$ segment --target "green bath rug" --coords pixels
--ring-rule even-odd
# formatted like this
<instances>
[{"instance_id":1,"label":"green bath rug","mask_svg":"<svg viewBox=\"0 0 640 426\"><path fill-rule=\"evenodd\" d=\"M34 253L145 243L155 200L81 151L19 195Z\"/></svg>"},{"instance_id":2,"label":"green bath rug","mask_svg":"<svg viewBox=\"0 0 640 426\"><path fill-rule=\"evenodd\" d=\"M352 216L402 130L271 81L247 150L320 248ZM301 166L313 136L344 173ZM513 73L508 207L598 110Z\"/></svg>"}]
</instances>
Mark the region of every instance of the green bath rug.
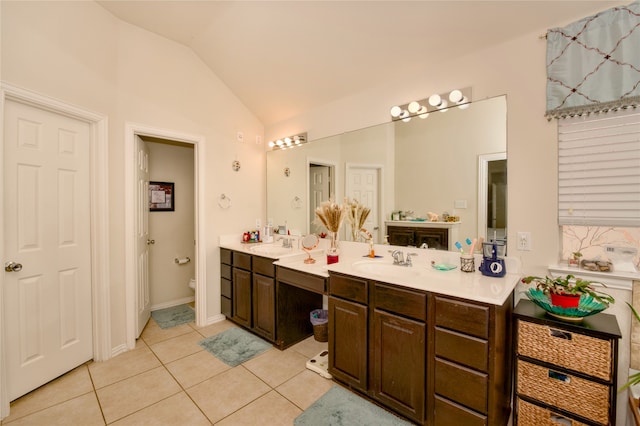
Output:
<instances>
[{"instance_id":1,"label":"green bath rug","mask_svg":"<svg viewBox=\"0 0 640 426\"><path fill-rule=\"evenodd\" d=\"M168 308L158 310L151 312L151 316L162 329L170 328L179 325L195 321L195 311L187 304L182 305L179 305Z\"/></svg>"},{"instance_id":2,"label":"green bath rug","mask_svg":"<svg viewBox=\"0 0 640 426\"><path fill-rule=\"evenodd\" d=\"M239 328L230 328L220 333L200 341L199 345L225 363L233 367L237 366L272 347L271 344L256 336L246 331Z\"/></svg>"},{"instance_id":3,"label":"green bath rug","mask_svg":"<svg viewBox=\"0 0 640 426\"><path fill-rule=\"evenodd\" d=\"M412 426L410 423L351 392L339 386L334 386L294 420L294 426L368 426L372 425L381 426Z\"/></svg>"}]
</instances>

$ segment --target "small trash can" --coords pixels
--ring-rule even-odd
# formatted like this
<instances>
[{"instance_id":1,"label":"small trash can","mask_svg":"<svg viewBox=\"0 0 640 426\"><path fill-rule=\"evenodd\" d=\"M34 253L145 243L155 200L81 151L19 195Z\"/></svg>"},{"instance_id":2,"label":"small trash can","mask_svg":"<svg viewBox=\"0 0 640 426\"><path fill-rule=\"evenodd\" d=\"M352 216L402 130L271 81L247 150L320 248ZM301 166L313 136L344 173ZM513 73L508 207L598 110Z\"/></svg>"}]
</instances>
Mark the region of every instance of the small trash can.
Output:
<instances>
[{"instance_id":1,"label":"small trash can","mask_svg":"<svg viewBox=\"0 0 640 426\"><path fill-rule=\"evenodd\" d=\"M319 342L328 342L328 310L321 309L317 309L310 312L310 320L313 326L314 339Z\"/></svg>"}]
</instances>

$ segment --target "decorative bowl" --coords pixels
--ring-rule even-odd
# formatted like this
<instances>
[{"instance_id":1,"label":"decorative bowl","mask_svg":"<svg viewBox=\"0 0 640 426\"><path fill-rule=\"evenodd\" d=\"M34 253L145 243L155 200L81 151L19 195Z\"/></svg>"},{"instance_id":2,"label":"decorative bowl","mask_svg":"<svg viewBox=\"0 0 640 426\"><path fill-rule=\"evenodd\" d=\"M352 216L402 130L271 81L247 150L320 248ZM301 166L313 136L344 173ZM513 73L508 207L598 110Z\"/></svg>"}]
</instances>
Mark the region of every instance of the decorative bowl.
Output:
<instances>
[{"instance_id":1,"label":"decorative bowl","mask_svg":"<svg viewBox=\"0 0 640 426\"><path fill-rule=\"evenodd\" d=\"M565 308L553 305L551 303L549 296L541 290L531 288L526 293L527 297L534 303L546 311L550 315L563 320L577 322L582 321L583 318L601 312L609 306L600 302L599 302L589 295L582 295L579 304L577 308Z\"/></svg>"}]
</instances>

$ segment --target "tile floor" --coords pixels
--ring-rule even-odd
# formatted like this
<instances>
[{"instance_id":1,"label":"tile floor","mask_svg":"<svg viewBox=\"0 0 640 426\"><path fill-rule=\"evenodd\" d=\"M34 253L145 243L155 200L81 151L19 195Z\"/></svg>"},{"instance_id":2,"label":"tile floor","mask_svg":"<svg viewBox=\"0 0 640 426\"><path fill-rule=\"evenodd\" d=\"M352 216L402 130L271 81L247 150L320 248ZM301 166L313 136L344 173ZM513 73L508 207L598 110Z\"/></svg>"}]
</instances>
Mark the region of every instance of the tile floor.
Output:
<instances>
[{"instance_id":1,"label":"tile floor","mask_svg":"<svg viewBox=\"0 0 640 426\"><path fill-rule=\"evenodd\" d=\"M201 328L191 323L163 330L151 319L138 341L135 349L101 363L89 362L11 403L10 415L2 421L1 425L152 425L292 425L295 418L330 388L334 383L305 368L306 361L328 347L326 343L317 342L311 337L283 351L273 348L234 368L228 366L201 348L197 342L235 325L228 321Z\"/></svg>"}]
</instances>

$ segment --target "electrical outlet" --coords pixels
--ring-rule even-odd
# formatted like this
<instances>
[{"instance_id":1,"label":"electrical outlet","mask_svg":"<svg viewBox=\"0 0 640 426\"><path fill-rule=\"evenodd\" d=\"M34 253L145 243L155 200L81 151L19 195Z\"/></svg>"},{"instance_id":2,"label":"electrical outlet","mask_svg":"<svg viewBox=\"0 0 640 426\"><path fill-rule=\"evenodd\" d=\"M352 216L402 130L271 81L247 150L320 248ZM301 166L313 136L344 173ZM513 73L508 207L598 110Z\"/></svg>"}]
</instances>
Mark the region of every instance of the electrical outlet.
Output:
<instances>
[{"instance_id":1,"label":"electrical outlet","mask_svg":"<svg viewBox=\"0 0 640 426\"><path fill-rule=\"evenodd\" d=\"M521 251L530 251L531 249L531 233L529 232L518 232L517 235L517 249Z\"/></svg>"},{"instance_id":2,"label":"electrical outlet","mask_svg":"<svg viewBox=\"0 0 640 426\"><path fill-rule=\"evenodd\" d=\"M237 141L240 142L244 142L244 136L243 132L239 131L237 133Z\"/></svg>"},{"instance_id":3,"label":"electrical outlet","mask_svg":"<svg viewBox=\"0 0 640 426\"><path fill-rule=\"evenodd\" d=\"M260 229L261 227L261 221L260 219L256 219L256 229Z\"/></svg>"}]
</instances>

